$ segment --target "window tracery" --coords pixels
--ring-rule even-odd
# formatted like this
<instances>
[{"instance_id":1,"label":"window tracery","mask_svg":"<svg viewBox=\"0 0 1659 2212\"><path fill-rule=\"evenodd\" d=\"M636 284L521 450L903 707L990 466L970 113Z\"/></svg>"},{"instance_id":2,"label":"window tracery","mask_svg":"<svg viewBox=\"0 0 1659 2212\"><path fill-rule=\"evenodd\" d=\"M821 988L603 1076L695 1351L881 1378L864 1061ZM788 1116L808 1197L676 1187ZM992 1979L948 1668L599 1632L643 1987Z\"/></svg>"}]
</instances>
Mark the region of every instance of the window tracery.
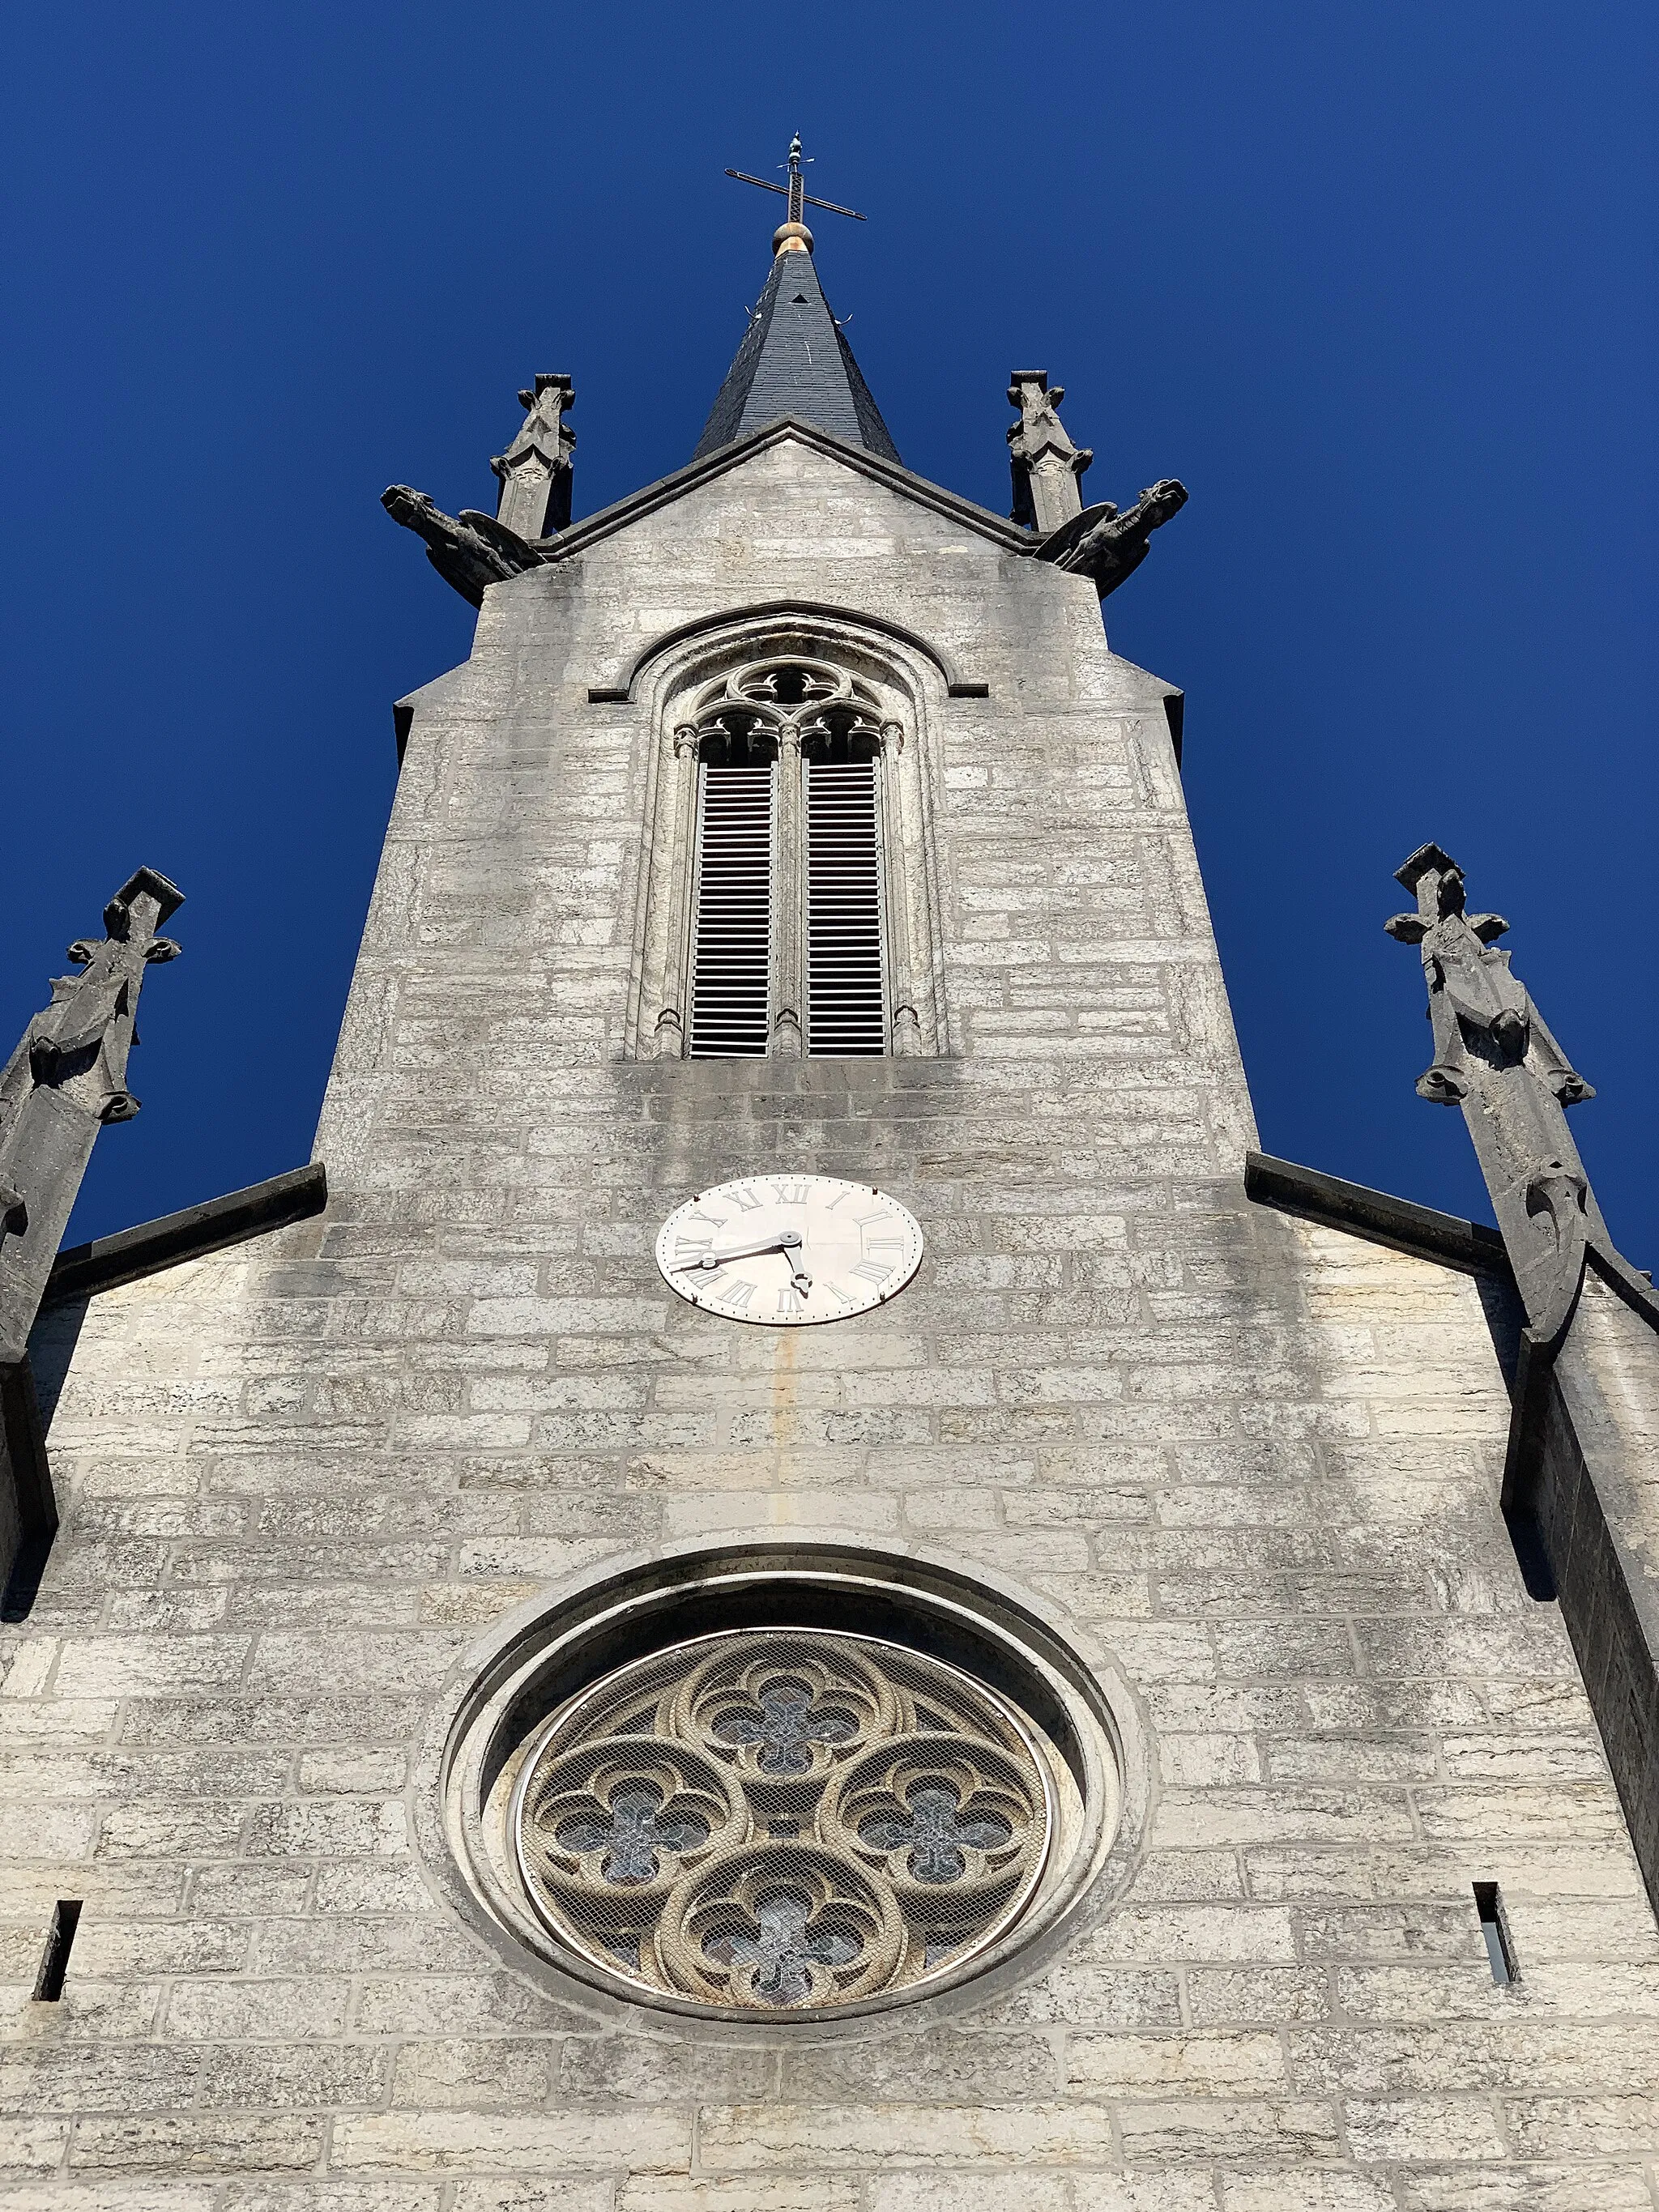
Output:
<instances>
[{"instance_id":1,"label":"window tracery","mask_svg":"<svg viewBox=\"0 0 1659 2212\"><path fill-rule=\"evenodd\" d=\"M662 712L633 1049L643 1056L868 1056L939 1051L943 1042L924 779L913 736L916 703L888 678L855 668L856 655L805 648L792 638L740 657L729 652L721 673L688 670Z\"/></svg>"},{"instance_id":2,"label":"window tracery","mask_svg":"<svg viewBox=\"0 0 1659 2212\"><path fill-rule=\"evenodd\" d=\"M470 1684L459 1686L422 1786L435 1790L433 1871L465 1911L562 1995L572 1982L623 2002L781 2028L936 1999L1046 1942L1086 1897L1116 1893L1134 1872L1146 1811L1146 1751L1123 1685L969 1577L910 1558L894 1581L871 1554L794 1538L727 1555L693 1547L651 1564L597 1575L500 1632Z\"/></svg>"},{"instance_id":3,"label":"window tracery","mask_svg":"<svg viewBox=\"0 0 1659 2212\"><path fill-rule=\"evenodd\" d=\"M514 1814L520 1863L531 1900L555 1933L593 1960L655 1992L744 2010L833 2007L910 1988L971 1958L1014 1923L1037 1888L1050 1846L1055 1802L1046 1770L1020 1720L994 1693L946 1665L898 1646L836 1631L717 1633L623 1666L554 1717L523 1769Z\"/></svg>"}]
</instances>

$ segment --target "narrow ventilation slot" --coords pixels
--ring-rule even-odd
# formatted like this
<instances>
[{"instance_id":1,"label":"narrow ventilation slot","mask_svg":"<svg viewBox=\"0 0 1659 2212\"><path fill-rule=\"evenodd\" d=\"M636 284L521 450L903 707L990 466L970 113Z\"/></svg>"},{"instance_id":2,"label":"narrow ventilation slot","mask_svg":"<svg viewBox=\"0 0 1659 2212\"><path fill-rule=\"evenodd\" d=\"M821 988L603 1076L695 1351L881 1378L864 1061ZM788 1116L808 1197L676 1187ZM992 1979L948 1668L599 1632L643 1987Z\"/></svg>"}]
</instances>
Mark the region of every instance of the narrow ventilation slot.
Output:
<instances>
[{"instance_id":1,"label":"narrow ventilation slot","mask_svg":"<svg viewBox=\"0 0 1659 2212\"><path fill-rule=\"evenodd\" d=\"M696 893L694 930L690 1052L693 1056L763 1055L768 1049L773 780L771 765L727 767L705 763L701 765Z\"/></svg>"},{"instance_id":2,"label":"narrow ventilation slot","mask_svg":"<svg viewBox=\"0 0 1659 2212\"><path fill-rule=\"evenodd\" d=\"M59 1899L56 1905L33 1994L34 2002L54 2002L61 2000L71 1948L83 1904L80 1899Z\"/></svg>"},{"instance_id":3,"label":"narrow ventilation slot","mask_svg":"<svg viewBox=\"0 0 1659 2212\"><path fill-rule=\"evenodd\" d=\"M1475 1882L1473 1886L1493 1981L1503 1987L1515 1983L1517 1974L1513 1948L1498 1884L1488 1882Z\"/></svg>"},{"instance_id":4,"label":"narrow ventilation slot","mask_svg":"<svg viewBox=\"0 0 1659 2212\"><path fill-rule=\"evenodd\" d=\"M866 761L838 764L809 761L803 765L806 780L808 1052L813 1055L881 1055L887 1045L882 933L881 861L876 762Z\"/></svg>"}]
</instances>

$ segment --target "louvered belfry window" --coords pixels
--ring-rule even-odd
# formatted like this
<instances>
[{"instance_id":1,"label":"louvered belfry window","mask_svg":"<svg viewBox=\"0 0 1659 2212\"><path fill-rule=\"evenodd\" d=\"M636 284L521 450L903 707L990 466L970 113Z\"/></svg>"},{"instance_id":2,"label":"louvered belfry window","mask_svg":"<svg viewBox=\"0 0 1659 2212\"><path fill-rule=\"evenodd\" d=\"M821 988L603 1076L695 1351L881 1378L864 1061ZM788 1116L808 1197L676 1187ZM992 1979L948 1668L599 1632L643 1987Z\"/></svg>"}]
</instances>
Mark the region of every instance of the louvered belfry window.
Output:
<instances>
[{"instance_id":1,"label":"louvered belfry window","mask_svg":"<svg viewBox=\"0 0 1659 2212\"><path fill-rule=\"evenodd\" d=\"M882 937L881 858L877 760L820 761L808 757L804 763L806 804L806 955L809 1053L814 1055L879 1055L885 1051L887 1031Z\"/></svg>"},{"instance_id":2,"label":"louvered belfry window","mask_svg":"<svg viewBox=\"0 0 1659 2212\"><path fill-rule=\"evenodd\" d=\"M764 1055L769 1035L774 764L731 765L700 763L696 909L694 920L691 1052L697 1056Z\"/></svg>"},{"instance_id":3,"label":"louvered belfry window","mask_svg":"<svg viewBox=\"0 0 1659 2212\"><path fill-rule=\"evenodd\" d=\"M690 887L689 1052L697 1057L783 1055L880 1056L889 1050L890 1023L884 927L882 750L888 732L873 696L840 669L781 660L744 670L705 692L697 721L681 732L696 760L696 842Z\"/></svg>"}]
</instances>

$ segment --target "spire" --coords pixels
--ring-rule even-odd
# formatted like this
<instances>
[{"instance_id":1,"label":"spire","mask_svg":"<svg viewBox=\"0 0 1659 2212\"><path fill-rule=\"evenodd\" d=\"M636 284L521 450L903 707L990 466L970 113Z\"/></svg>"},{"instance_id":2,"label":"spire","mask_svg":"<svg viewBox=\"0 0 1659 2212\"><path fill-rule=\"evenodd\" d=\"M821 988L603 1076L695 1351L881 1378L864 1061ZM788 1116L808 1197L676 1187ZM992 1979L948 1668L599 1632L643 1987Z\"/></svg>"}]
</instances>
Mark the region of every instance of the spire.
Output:
<instances>
[{"instance_id":1,"label":"spire","mask_svg":"<svg viewBox=\"0 0 1659 2212\"><path fill-rule=\"evenodd\" d=\"M774 266L692 458L699 459L784 416L794 416L896 463L900 456L815 276L812 236L801 217L807 204L863 221L856 212L805 194L799 135L790 144L787 186L732 170L726 173L787 198L787 220L774 233Z\"/></svg>"}]
</instances>

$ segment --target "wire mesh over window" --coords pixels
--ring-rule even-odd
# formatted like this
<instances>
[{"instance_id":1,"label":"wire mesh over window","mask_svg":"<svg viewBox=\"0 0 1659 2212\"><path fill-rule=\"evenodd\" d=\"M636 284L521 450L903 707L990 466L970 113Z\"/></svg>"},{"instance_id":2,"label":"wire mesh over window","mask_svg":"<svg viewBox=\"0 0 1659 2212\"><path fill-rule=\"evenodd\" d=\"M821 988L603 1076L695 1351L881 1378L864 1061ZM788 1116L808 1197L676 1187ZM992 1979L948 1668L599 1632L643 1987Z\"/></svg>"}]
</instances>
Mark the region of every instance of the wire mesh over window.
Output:
<instances>
[{"instance_id":1,"label":"wire mesh over window","mask_svg":"<svg viewBox=\"0 0 1659 2212\"><path fill-rule=\"evenodd\" d=\"M690 1052L695 1056L764 1054L768 1048L771 928L773 781L772 764L720 765L705 759L699 768L700 795L692 975Z\"/></svg>"},{"instance_id":2,"label":"wire mesh over window","mask_svg":"<svg viewBox=\"0 0 1659 2212\"><path fill-rule=\"evenodd\" d=\"M738 1629L675 1646L618 1669L555 1714L525 1765L514 1811L520 1864L530 1896L548 1925L586 1957L651 1991L744 2011L813 2013L912 1988L980 1953L1020 1917L1040 1881L1055 1822L1052 1784L1022 1720L994 1693L949 1666L874 1638L824 1631Z\"/></svg>"},{"instance_id":3,"label":"wire mesh over window","mask_svg":"<svg viewBox=\"0 0 1659 2212\"><path fill-rule=\"evenodd\" d=\"M808 1051L814 1055L881 1055L886 1049L887 1031L883 956L878 763L874 758L836 763L809 759L805 764L807 835L806 915Z\"/></svg>"}]
</instances>

